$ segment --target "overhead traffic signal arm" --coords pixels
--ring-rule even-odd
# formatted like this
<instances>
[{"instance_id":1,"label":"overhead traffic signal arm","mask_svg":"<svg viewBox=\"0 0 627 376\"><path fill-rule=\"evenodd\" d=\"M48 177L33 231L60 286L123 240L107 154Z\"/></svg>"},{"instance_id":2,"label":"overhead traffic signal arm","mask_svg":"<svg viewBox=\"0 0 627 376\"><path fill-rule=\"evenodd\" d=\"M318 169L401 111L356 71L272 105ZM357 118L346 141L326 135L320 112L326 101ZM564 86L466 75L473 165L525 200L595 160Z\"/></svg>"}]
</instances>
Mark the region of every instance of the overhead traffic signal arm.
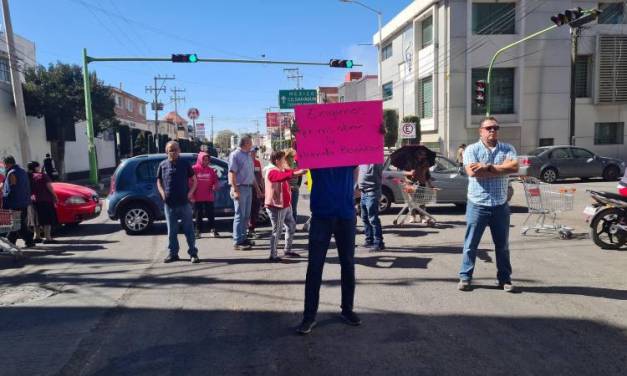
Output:
<instances>
[{"instance_id":1,"label":"overhead traffic signal arm","mask_svg":"<svg viewBox=\"0 0 627 376\"><path fill-rule=\"evenodd\" d=\"M596 19L601 12L601 11L597 9L593 9L585 10L580 7L577 8L569 9L563 12L565 13L560 13L551 17L551 21L558 26L562 26L566 24L573 28L579 27L592 21Z\"/></svg>"},{"instance_id":2,"label":"overhead traffic signal arm","mask_svg":"<svg viewBox=\"0 0 627 376\"><path fill-rule=\"evenodd\" d=\"M332 59L330 59L329 64L330 67L335 68L352 68L354 65L352 60Z\"/></svg>"}]
</instances>

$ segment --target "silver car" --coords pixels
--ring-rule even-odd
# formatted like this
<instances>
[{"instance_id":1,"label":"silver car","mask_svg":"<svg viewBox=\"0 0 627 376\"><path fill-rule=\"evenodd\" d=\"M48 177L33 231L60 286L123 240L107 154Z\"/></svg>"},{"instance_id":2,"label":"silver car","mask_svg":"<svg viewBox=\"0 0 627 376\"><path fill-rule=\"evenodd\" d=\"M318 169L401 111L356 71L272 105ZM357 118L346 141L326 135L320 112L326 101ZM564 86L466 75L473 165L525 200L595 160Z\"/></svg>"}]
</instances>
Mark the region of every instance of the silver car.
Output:
<instances>
[{"instance_id":1,"label":"silver car","mask_svg":"<svg viewBox=\"0 0 627 376\"><path fill-rule=\"evenodd\" d=\"M538 148L527 155L522 155L518 157L520 169L519 175L539 178L547 183L552 183L559 179L568 178L583 178L602 177L606 180L617 181L625 170L625 162L617 159L599 156L586 149L579 147L567 146L558 146L542 147Z\"/></svg>"}]
</instances>

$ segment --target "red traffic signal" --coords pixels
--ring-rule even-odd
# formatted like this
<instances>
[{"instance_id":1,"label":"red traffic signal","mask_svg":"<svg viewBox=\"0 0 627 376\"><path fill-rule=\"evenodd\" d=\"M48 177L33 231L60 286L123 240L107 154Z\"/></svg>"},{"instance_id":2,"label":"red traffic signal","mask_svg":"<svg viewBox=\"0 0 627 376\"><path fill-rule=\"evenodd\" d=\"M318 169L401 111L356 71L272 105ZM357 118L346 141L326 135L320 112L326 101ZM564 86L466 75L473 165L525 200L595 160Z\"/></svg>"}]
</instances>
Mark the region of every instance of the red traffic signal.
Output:
<instances>
[{"instance_id":1,"label":"red traffic signal","mask_svg":"<svg viewBox=\"0 0 627 376\"><path fill-rule=\"evenodd\" d=\"M477 106L481 106L485 105L486 96L486 81L484 80L477 80L475 84L475 101Z\"/></svg>"}]
</instances>

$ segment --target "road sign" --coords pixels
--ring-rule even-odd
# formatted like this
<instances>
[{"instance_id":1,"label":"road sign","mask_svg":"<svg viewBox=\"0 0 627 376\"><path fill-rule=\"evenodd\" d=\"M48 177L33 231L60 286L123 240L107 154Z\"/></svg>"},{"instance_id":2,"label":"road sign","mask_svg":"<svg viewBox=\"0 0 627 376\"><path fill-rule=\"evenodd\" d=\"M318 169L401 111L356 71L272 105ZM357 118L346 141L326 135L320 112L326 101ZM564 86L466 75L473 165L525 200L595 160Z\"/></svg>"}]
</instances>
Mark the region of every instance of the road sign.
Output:
<instances>
[{"instance_id":1,"label":"road sign","mask_svg":"<svg viewBox=\"0 0 627 376\"><path fill-rule=\"evenodd\" d=\"M198 118L199 116L199 110L196 108L190 108L187 113L188 118L194 120Z\"/></svg>"},{"instance_id":2,"label":"road sign","mask_svg":"<svg viewBox=\"0 0 627 376\"><path fill-rule=\"evenodd\" d=\"M300 89L296 90L279 90L279 105L280 109L292 109L295 105L308 104L317 104L317 92L314 88L313 90L307 89Z\"/></svg>"},{"instance_id":3,"label":"road sign","mask_svg":"<svg viewBox=\"0 0 627 376\"><path fill-rule=\"evenodd\" d=\"M151 108L153 111L157 109L158 110L160 111L163 110L163 103L160 102L155 105L155 102L151 102Z\"/></svg>"},{"instance_id":4,"label":"road sign","mask_svg":"<svg viewBox=\"0 0 627 376\"><path fill-rule=\"evenodd\" d=\"M416 124L414 123L403 123L402 122L400 131L401 139L411 139L416 138Z\"/></svg>"},{"instance_id":5,"label":"road sign","mask_svg":"<svg viewBox=\"0 0 627 376\"><path fill-rule=\"evenodd\" d=\"M205 124L203 123L196 123L196 127L197 137L204 137L205 135Z\"/></svg>"}]
</instances>

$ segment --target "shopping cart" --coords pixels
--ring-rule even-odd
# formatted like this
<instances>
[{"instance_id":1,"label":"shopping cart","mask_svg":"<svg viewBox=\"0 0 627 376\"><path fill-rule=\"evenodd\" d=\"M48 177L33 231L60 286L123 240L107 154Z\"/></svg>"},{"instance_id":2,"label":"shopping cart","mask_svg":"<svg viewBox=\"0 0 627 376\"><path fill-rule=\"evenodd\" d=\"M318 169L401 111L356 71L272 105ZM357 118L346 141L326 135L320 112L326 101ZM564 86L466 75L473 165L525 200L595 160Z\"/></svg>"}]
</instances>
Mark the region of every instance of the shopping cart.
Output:
<instances>
[{"instance_id":1,"label":"shopping cart","mask_svg":"<svg viewBox=\"0 0 627 376\"><path fill-rule=\"evenodd\" d=\"M16 245L10 242L7 238L3 236L11 232L19 231L21 227L21 214L19 211L15 211L0 209L0 255L9 255L17 259L18 258L22 257L22 253Z\"/></svg>"},{"instance_id":2,"label":"shopping cart","mask_svg":"<svg viewBox=\"0 0 627 376\"><path fill-rule=\"evenodd\" d=\"M417 212L423 219L426 219L428 225L432 227L436 226L436 219L425 210L424 205L434 203L436 203L436 197L437 189L428 187L421 186L414 184L408 184L400 180L394 181L401 186L401 191L405 204L393 222L394 225L403 225L408 218Z\"/></svg>"},{"instance_id":3,"label":"shopping cart","mask_svg":"<svg viewBox=\"0 0 627 376\"><path fill-rule=\"evenodd\" d=\"M523 177L521 180L523 185L528 207L529 213L522 225L521 234L525 236L530 229L537 233L548 233L557 234L563 239L567 239L571 238L573 229L557 223L557 214L563 212L573 210L574 196L575 188L557 188L553 185L544 183L533 177ZM534 216L536 217L535 223L531 226L527 226L527 222Z\"/></svg>"}]
</instances>

